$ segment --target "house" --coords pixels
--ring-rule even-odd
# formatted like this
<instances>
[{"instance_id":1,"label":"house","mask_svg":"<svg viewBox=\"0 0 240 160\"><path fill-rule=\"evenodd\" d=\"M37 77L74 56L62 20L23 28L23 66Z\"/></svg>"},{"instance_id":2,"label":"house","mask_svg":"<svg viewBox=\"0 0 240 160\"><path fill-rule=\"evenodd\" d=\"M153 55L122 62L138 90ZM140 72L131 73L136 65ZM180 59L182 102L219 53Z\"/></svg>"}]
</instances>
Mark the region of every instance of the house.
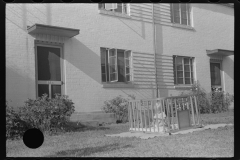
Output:
<instances>
[{"instance_id":1,"label":"house","mask_svg":"<svg viewBox=\"0 0 240 160\"><path fill-rule=\"evenodd\" d=\"M193 82L197 80L206 91L210 92L212 88L216 87L233 94L234 79L233 75L234 53L234 9L233 4L202 4L198 3L190 4L150 3L112 4L25 4L6 4L6 97L10 104L16 107L22 105L27 98L35 98L46 92L51 97L56 93L68 95L75 105L75 120L82 117L95 119L89 113L96 113L101 114L101 108L104 101L109 100L119 95L135 95L137 99L174 96L185 90L190 90Z\"/></svg>"}]
</instances>

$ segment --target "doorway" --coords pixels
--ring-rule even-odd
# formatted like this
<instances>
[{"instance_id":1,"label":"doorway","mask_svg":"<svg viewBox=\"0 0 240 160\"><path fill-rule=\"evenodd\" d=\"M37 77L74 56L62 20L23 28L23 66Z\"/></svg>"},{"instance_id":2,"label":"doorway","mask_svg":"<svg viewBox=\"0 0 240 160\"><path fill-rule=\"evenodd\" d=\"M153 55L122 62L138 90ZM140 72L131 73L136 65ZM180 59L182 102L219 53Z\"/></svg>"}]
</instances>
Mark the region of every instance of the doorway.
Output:
<instances>
[{"instance_id":1,"label":"doorway","mask_svg":"<svg viewBox=\"0 0 240 160\"><path fill-rule=\"evenodd\" d=\"M219 62L210 62L210 66L211 80L211 85L212 91L222 91L222 87L221 72L221 63Z\"/></svg>"},{"instance_id":2,"label":"doorway","mask_svg":"<svg viewBox=\"0 0 240 160\"><path fill-rule=\"evenodd\" d=\"M50 98L54 98L56 93L62 95L63 93L63 72L62 48L59 46L52 46L36 44L36 73L37 85L37 97L38 97L42 96L45 92L49 97Z\"/></svg>"}]
</instances>

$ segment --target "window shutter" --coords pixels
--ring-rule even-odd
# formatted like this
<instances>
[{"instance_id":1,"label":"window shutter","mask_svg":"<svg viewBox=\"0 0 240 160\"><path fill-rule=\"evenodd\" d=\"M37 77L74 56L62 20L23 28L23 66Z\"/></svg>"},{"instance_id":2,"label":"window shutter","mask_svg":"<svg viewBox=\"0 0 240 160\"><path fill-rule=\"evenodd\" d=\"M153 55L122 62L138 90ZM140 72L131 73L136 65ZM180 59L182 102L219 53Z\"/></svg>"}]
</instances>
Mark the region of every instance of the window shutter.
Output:
<instances>
[{"instance_id":1,"label":"window shutter","mask_svg":"<svg viewBox=\"0 0 240 160\"><path fill-rule=\"evenodd\" d=\"M114 82L118 81L118 75L117 60L117 54L116 49L110 49L108 50L108 54L109 70L109 80L110 82Z\"/></svg>"},{"instance_id":2,"label":"window shutter","mask_svg":"<svg viewBox=\"0 0 240 160\"><path fill-rule=\"evenodd\" d=\"M132 75L131 71L132 73L131 68L131 52L132 51L128 50L124 52L125 66L125 76L126 82L128 82L132 80Z\"/></svg>"},{"instance_id":3,"label":"window shutter","mask_svg":"<svg viewBox=\"0 0 240 160\"><path fill-rule=\"evenodd\" d=\"M117 3L105 3L105 8L106 10L117 9Z\"/></svg>"}]
</instances>

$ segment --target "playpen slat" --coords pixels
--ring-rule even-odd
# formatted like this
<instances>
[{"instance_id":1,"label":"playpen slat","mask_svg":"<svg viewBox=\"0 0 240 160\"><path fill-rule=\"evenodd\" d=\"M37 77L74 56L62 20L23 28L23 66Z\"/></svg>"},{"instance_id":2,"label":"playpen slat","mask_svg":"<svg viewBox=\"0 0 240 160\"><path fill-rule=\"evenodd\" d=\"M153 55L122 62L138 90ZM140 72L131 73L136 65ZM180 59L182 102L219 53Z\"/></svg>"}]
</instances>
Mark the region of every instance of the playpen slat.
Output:
<instances>
[{"instance_id":1,"label":"playpen slat","mask_svg":"<svg viewBox=\"0 0 240 160\"><path fill-rule=\"evenodd\" d=\"M140 107L140 114L141 126L143 132L143 128L142 115L142 111L141 107L142 108L139 104Z\"/></svg>"},{"instance_id":2,"label":"playpen slat","mask_svg":"<svg viewBox=\"0 0 240 160\"><path fill-rule=\"evenodd\" d=\"M170 132L170 111L169 106L168 99L166 99L167 111L168 115L167 113L168 121L168 129Z\"/></svg>"},{"instance_id":3,"label":"playpen slat","mask_svg":"<svg viewBox=\"0 0 240 160\"><path fill-rule=\"evenodd\" d=\"M148 125L149 123L148 127L150 128L150 132L151 132L150 121L149 106L149 102L147 100L147 106L148 118Z\"/></svg>"},{"instance_id":4,"label":"playpen slat","mask_svg":"<svg viewBox=\"0 0 240 160\"><path fill-rule=\"evenodd\" d=\"M131 114L130 110L130 106L132 102L129 102L128 105L128 118L129 124L129 128L131 128L131 121L130 114Z\"/></svg>"},{"instance_id":5,"label":"playpen slat","mask_svg":"<svg viewBox=\"0 0 240 160\"><path fill-rule=\"evenodd\" d=\"M197 123L199 126L199 116L197 103L196 96L194 96L195 105L197 117Z\"/></svg>"},{"instance_id":6,"label":"playpen slat","mask_svg":"<svg viewBox=\"0 0 240 160\"><path fill-rule=\"evenodd\" d=\"M176 98L174 98L175 109L176 113L176 117L178 128L179 130L179 125L178 116L178 112L177 107Z\"/></svg>"},{"instance_id":7,"label":"playpen slat","mask_svg":"<svg viewBox=\"0 0 240 160\"><path fill-rule=\"evenodd\" d=\"M159 127L159 120L158 113L158 109L157 105L158 101L156 101L156 105L155 106L156 110L154 111L156 111L155 115L156 115L157 129L158 132L160 132ZM161 104L161 99L160 102Z\"/></svg>"},{"instance_id":8,"label":"playpen slat","mask_svg":"<svg viewBox=\"0 0 240 160\"><path fill-rule=\"evenodd\" d=\"M192 113L193 124L195 127L195 121L194 110L192 100L192 96L190 96L191 107Z\"/></svg>"},{"instance_id":9,"label":"playpen slat","mask_svg":"<svg viewBox=\"0 0 240 160\"><path fill-rule=\"evenodd\" d=\"M163 113L163 107L162 107L161 101L160 101L160 112L161 112L161 114L159 114L163 116L162 112ZM161 119L161 124L163 119ZM160 117L161 118L161 116ZM163 118L163 117L162 117Z\"/></svg>"},{"instance_id":10,"label":"playpen slat","mask_svg":"<svg viewBox=\"0 0 240 160\"><path fill-rule=\"evenodd\" d=\"M165 110L165 106L161 104L163 104L162 101L163 103L163 99L160 104L161 106L161 113L163 110L164 114L166 114ZM165 119L164 121L163 125L164 123L163 128L164 133L165 131Z\"/></svg>"},{"instance_id":11,"label":"playpen slat","mask_svg":"<svg viewBox=\"0 0 240 160\"><path fill-rule=\"evenodd\" d=\"M147 131L147 129L146 124L147 126L146 119L146 115L145 110L146 110L144 106L144 110L142 111L144 111L144 115L145 127L145 131Z\"/></svg>"},{"instance_id":12,"label":"playpen slat","mask_svg":"<svg viewBox=\"0 0 240 160\"><path fill-rule=\"evenodd\" d=\"M173 128L171 129L175 130L174 120L174 116L173 109L172 99L170 99L170 105L171 111L172 115L171 113L172 117L172 124Z\"/></svg>"},{"instance_id":13,"label":"playpen slat","mask_svg":"<svg viewBox=\"0 0 240 160\"><path fill-rule=\"evenodd\" d=\"M153 101L151 101L151 105L152 117L153 129L155 133L155 126L153 118L154 117L153 110L154 109L153 106Z\"/></svg>"},{"instance_id":14,"label":"playpen slat","mask_svg":"<svg viewBox=\"0 0 240 160\"><path fill-rule=\"evenodd\" d=\"M139 131L139 126L138 113L138 102L136 102L136 122L137 126L136 126L138 129Z\"/></svg>"}]
</instances>

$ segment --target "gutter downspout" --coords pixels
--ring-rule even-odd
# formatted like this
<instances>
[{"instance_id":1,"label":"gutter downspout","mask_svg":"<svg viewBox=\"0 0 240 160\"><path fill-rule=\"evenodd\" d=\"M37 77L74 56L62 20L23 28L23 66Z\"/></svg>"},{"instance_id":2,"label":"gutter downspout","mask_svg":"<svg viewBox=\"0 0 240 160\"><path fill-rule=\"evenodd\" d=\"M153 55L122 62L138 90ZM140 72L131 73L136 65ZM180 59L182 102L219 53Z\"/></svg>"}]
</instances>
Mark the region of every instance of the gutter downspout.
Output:
<instances>
[{"instance_id":1,"label":"gutter downspout","mask_svg":"<svg viewBox=\"0 0 240 160\"><path fill-rule=\"evenodd\" d=\"M158 92L157 76L157 72L156 59L156 49L155 34L155 27L154 12L154 3L152 3L152 18L153 32L153 44L154 54L154 58L155 72L155 79L156 87L156 91L157 99L159 97Z\"/></svg>"}]
</instances>

